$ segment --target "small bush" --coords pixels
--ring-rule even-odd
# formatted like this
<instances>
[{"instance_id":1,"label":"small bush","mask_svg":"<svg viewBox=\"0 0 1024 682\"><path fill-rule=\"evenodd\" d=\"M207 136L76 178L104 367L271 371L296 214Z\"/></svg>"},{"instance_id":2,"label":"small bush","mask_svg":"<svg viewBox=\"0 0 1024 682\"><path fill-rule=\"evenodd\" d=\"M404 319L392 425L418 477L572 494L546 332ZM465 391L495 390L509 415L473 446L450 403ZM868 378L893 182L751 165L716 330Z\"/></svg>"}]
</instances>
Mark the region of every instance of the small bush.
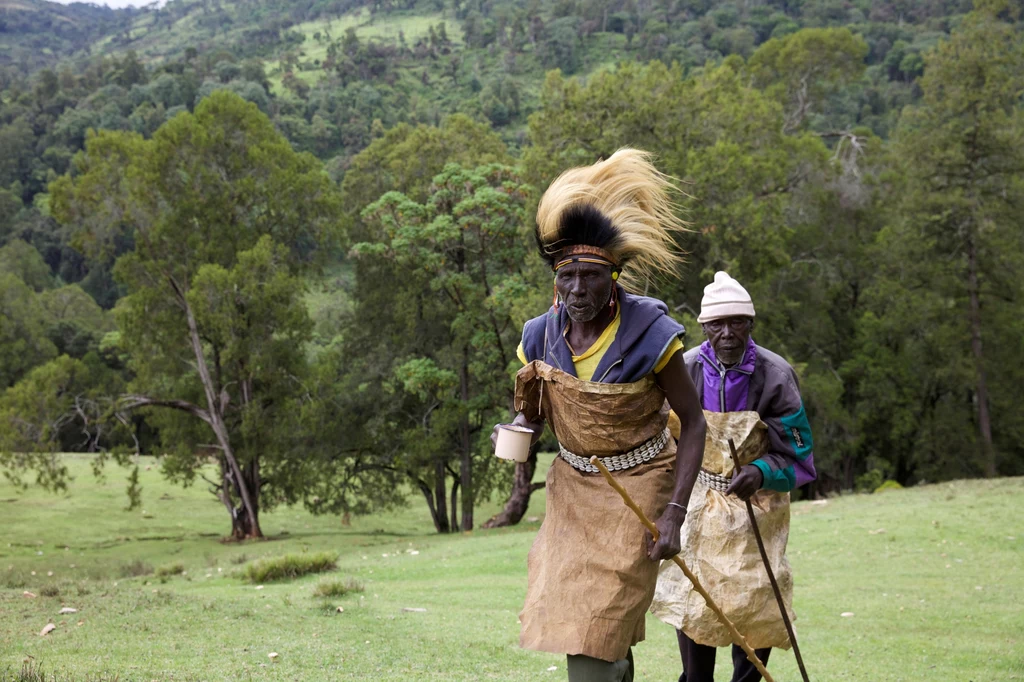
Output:
<instances>
[{"instance_id":1,"label":"small bush","mask_svg":"<svg viewBox=\"0 0 1024 682\"><path fill-rule=\"evenodd\" d=\"M177 563L161 566L156 570L155 575L158 578L163 578L183 574L185 571L184 563L178 562Z\"/></svg>"},{"instance_id":2,"label":"small bush","mask_svg":"<svg viewBox=\"0 0 1024 682\"><path fill-rule=\"evenodd\" d=\"M125 578L145 576L153 574L153 566L139 559L121 565L120 572L121 577Z\"/></svg>"},{"instance_id":3,"label":"small bush","mask_svg":"<svg viewBox=\"0 0 1024 682\"><path fill-rule=\"evenodd\" d=\"M882 472L878 469L874 468L855 478L855 488L856 492L872 492L882 485L885 478Z\"/></svg>"},{"instance_id":4,"label":"small bush","mask_svg":"<svg viewBox=\"0 0 1024 682\"><path fill-rule=\"evenodd\" d=\"M44 586L40 590L40 595L46 597L59 597L61 593L60 588L56 585L53 584Z\"/></svg>"},{"instance_id":5,"label":"small bush","mask_svg":"<svg viewBox=\"0 0 1024 682\"><path fill-rule=\"evenodd\" d=\"M888 490L904 489L902 485L896 481L892 480L887 480L877 487L874 491L876 493Z\"/></svg>"},{"instance_id":6,"label":"small bush","mask_svg":"<svg viewBox=\"0 0 1024 682\"><path fill-rule=\"evenodd\" d=\"M243 577L250 582L259 583L294 578L307 574L320 573L336 568L337 554L322 552L309 554L291 554L273 558L259 560L247 566L243 573Z\"/></svg>"},{"instance_id":7,"label":"small bush","mask_svg":"<svg viewBox=\"0 0 1024 682\"><path fill-rule=\"evenodd\" d=\"M327 579L323 580L314 588L313 595L316 597L339 597L344 596L350 593L364 592L364 584L353 578L343 579Z\"/></svg>"},{"instance_id":8,"label":"small bush","mask_svg":"<svg viewBox=\"0 0 1024 682\"><path fill-rule=\"evenodd\" d=\"M0 669L0 682L75 682L79 680L86 680L90 682L118 682L119 676L102 674L95 676L89 675L85 678L80 678L70 673L62 671L44 671L41 665L31 661L25 661L19 671L9 667Z\"/></svg>"},{"instance_id":9,"label":"small bush","mask_svg":"<svg viewBox=\"0 0 1024 682\"><path fill-rule=\"evenodd\" d=\"M2 584L6 589L20 589L28 586L28 581L26 575L22 573L6 573Z\"/></svg>"}]
</instances>

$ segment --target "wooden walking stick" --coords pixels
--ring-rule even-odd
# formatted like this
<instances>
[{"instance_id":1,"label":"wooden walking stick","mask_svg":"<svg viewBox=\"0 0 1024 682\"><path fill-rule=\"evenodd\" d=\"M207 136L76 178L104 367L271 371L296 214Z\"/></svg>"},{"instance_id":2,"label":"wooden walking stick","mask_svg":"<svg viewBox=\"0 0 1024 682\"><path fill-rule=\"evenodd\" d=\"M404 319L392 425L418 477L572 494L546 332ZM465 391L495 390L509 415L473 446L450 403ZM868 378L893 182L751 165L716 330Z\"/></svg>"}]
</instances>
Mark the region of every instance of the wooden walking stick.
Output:
<instances>
[{"instance_id":1,"label":"wooden walking stick","mask_svg":"<svg viewBox=\"0 0 1024 682\"><path fill-rule=\"evenodd\" d=\"M766 682L774 682L772 677L744 638L703 587L697 578L685 564L680 556L672 556L672 561L679 567L708 605L726 626L732 635L733 641L743 649L747 657L760 673ZM628 493L614 478L598 457L593 456L589 459L591 464L597 467L607 481L620 495L625 503L638 517L642 523L651 533L656 542L659 536L656 526L648 519L643 511L632 499Z\"/></svg>"},{"instance_id":2,"label":"wooden walking stick","mask_svg":"<svg viewBox=\"0 0 1024 682\"><path fill-rule=\"evenodd\" d=\"M787 612L781 592L769 561L750 500L745 501L747 511L761 556L782 615L783 620L804 682L810 682L802 659L793 627ZM733 439L729 438L728 442L734 464L734 477L739 473L741 466Z\"/></svg>"}]
</instances>

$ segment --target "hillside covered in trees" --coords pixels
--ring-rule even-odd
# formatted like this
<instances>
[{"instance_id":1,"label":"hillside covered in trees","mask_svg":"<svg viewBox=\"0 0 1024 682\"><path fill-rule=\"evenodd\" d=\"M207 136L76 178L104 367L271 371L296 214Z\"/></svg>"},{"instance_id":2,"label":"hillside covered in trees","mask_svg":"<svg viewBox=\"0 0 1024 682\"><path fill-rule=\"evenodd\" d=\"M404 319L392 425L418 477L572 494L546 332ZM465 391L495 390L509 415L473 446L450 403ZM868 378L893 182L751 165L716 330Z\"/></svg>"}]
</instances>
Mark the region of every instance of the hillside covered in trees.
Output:
<instances>
[{"instance_id":1,"label":"hillside covered in trees","mask_svg":"<svg viewBox=\"0 0 1024 682\"><path fill-rule=\"evenodd\" d=\"M422 493L439 531L473 528L473 500L529 490L529 465L515 476L490 456L490 425L507 419L520 326L549 305L550 279L532 249L532 212L544 187L562 168L599 159L628 144L655 152L660 167L683 182L689 261L682 279L656 290L699 343L700 292L715 270L726 269L750 288L758 310L757 341L789 358L799 372L813 427L820 479L808 493L1024 472L1024 414L1018 405L1024 290L1024 144L1024 43L1018 5L1004 0L736 0L388 1L172 0L164 8L125 11L27 0L0 0L0 467L10 476L59 488L67 479L54 451L99 451L128 464L132 453L162 454L165 474L186 484L202 479L226 506L235 536L259 535L258 509L299 501L316 512L360 513L402 503L409 487ZM212 458L220 467L215 479L201 467Z\"/></svg>"}]
</instances>

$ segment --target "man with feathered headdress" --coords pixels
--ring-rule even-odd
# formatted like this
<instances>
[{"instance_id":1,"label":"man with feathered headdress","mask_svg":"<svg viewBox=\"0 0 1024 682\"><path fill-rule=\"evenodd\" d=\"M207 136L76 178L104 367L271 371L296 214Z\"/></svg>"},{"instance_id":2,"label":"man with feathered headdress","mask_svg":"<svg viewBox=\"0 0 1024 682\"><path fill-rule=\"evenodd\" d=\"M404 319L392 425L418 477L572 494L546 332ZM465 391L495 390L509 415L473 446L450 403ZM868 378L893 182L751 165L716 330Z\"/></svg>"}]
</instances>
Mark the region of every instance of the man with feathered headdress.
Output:
<instances>
[{"instance_id":1,"label":"man with feathered headdress","mask_svg":"<svg viewBox=\"0 0 1024 682\"><path fill-rule=\"evenodd\" d=\"M654 594L659 560L676 555L689 496L701 464L706 427L696 390L682 360L683 327L668 316L664 302L632 293L657 274L676 275L680 259L673 236L684 227L673 211L670 180L655 169L646 153L625 148L600 163L564 172L543 195L537 212L537 242L554 273L555 302L548 312L526 323L518 353L525 366L516 376L516 424L528 426L538 438L545 421L551 424L561 448L547 475L547 513L528 558L528 590L520 620L522 647L567 655L569 681L622 682L633 679L632 646L645 638L645 614ZM659 538L656 543L588 461L598 455L649 517L657 519ZM682 423L678 444L666 427L670 406Z\"/></svg>"}]
</instances>

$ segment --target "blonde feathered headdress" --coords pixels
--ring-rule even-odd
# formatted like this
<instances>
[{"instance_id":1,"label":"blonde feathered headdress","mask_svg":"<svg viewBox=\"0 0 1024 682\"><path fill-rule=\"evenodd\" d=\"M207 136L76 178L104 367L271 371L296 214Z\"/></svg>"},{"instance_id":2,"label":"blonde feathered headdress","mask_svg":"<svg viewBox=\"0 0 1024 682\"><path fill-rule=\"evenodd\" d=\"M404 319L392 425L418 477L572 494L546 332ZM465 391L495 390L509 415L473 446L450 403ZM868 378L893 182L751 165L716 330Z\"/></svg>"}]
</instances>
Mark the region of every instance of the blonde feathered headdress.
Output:
<instances>
[{"instance_id":1,"label":"blonde feathered headdress","mask_svg":"<svg viewBox=\"0 0 1024 682\"><path fill-rule=\"evenodd\" d=\"M542 197L537 212L536 236L542 256L556 269L573 256L595 256L622 270L620 281L628 290L643 290L643 285L659 275L678 277L682 257L675 240L676 234L686 230L686 225L678 216L670 194L676 189L670 178L656 169L646 152L625 147L607 159L591 165L567 170L554 180Z\"/></svg>"}]
</instances>

